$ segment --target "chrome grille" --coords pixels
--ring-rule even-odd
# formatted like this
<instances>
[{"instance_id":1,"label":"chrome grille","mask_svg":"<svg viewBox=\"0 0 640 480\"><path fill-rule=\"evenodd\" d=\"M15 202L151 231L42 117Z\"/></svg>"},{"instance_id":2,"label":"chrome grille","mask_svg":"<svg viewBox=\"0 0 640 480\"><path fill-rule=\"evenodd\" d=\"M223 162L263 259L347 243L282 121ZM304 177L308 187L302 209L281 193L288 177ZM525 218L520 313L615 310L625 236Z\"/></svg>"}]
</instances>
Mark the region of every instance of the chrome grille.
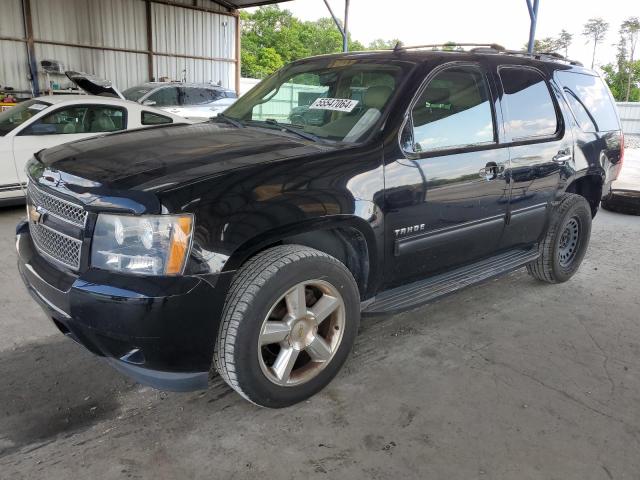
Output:
<instances>
[{"instance_id":1,"label":"chrome grille","mask_svg":"<svg viewBox=\"0 0 640 480\"><path fill-rule=\"evenodd\" d=\"M35 249L47 259L56 262L73 270L79 270L81 263L83 230L78 235L78 227L84 229L87 213L83 207L60 198L37 187L32 183L28 184L28 207L29 225L31 236ZM47 220L49 216L58 220L52 223Z\"/></svg>"},{"instance_id":2,"label":"chrome grille","mask_svg":"<svg viewBox=\"0 0 640 480\"><path fill-rule=\"evenodd\" d=\"M44 254L54 260L76 270L80 267L81 250L82 242L67 236L42 224L30 222L30 231L32 239L39 252Z\"/></svg>"},{"instance_id":3,"label":"chrome grille","mask_svg":"<svg viewBox=\"0 0 640 480\"><path fill-rule=\"evenodd\" d=\"M29 183L28 188L28 193L34 205L43 207L50 214L67 221L77 226L84 227L87 213L82 207L47 193L36 187L33 183Z\"/></svg>"}]
</instances>

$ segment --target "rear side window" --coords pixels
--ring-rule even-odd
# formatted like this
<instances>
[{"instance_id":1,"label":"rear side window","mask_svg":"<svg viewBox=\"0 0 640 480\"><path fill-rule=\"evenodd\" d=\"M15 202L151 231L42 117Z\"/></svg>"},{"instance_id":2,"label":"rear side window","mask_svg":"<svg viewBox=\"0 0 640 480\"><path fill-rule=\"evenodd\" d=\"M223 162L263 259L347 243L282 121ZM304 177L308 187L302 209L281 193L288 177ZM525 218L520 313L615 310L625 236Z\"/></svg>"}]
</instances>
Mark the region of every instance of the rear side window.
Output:
<instances>
[{"instance_id":1,"label":"rear side window","mask_svg":"<svg viewBox=\"0 0 640 480\"><path fill-rule=\"evenodd\" d=\"M576 119L583 130L589 132L618 130L620 128L616 111L607 88L601 79L596 76L574 72L563 71L555 73L558 80L568 94L566 95ZM581 109L585 110L589 121L585 121L584 114Z\"/></svg>"},{"instance_id":2,"label":"rear side window","mask_svg":"<svg viewBox=\"0 0 640 480\"><path fill-rule=\"evenodd\" d=\"M155 106L159 107L176 106L179 104L178 95L178 89L174 87L163 87L156 91L151 94L147 99L147 100L155 102Z\"/></svg>"},{"instance_id":3,"label":"rear side window","mask_svg":"<svg viewBox=\"0 0 640 480\"><path fill-rule=\"evenodd\" d=\"M597 128L595 121L590 113L574 92L565 87L564 91L572 112L580 128L586 132L596 132Z\"/></svg>"},{"instance_id":4,"label":"rear side window","mask_svg":"<svg viewBox=\"0 0 640 480\"><path fill-rule=\"evenodd\" d=\"M449 68L435 75L419 98L412 110L413 136L413 150L417 152L464 147L494 142L493 119L486 79L478 68L462 66Z\"/></svg>"},{"instance_id":5,"label":"rear side window","mask_svg":"<svg viewBox=\"0 0 640 480\"><path fill-rule=\"evenodd\" d=\"M182 105L193 105L206 104L222 98L222 93L219 91L211 89L199 88L182 88Z\"/></svg>"},{"instance_id":6,"label":"rear side window","mask_svg":"<svg viewBox=\"0 0 640 480\"><path fill-rule=\"evenodd\" d=\"M506 117L505 126L507 134L514 141L555 135L558 125L555 107L548 87L542 74L532 69L517 67L500 67L499 74L504 92L504 104L506 108Z\"/></svg>"},{"instance_id":7,"label":"rear side window","mask_svg":"<svg viewBox=\"0 0 640 480\"><path fill-rule=\"evenodd\" d=\"M174 121L169 117L154 113L145 111L143 111L141 115L141 121L142 125L150 125L169 124Z\"/></svg>"}]
</instances>

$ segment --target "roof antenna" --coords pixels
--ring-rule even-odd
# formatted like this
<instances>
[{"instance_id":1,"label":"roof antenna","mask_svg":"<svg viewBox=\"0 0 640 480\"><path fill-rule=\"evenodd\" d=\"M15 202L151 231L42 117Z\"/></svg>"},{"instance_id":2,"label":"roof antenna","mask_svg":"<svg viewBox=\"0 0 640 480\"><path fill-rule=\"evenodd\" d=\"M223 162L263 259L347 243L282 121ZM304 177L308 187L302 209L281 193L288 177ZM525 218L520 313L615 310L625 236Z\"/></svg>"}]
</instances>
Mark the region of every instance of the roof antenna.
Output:
<instances>
[{"instance_id":1,"label":"roof antenna","mask_svg":"<svg viewBox=\"0 0 640 480\"><path fill-rule=\"evenodd\" d=\"M393 51L396 52L397 52L403 49L403 42L399 41L397 41L396 45L394 47Z\"/></svg>"}]
</instances>

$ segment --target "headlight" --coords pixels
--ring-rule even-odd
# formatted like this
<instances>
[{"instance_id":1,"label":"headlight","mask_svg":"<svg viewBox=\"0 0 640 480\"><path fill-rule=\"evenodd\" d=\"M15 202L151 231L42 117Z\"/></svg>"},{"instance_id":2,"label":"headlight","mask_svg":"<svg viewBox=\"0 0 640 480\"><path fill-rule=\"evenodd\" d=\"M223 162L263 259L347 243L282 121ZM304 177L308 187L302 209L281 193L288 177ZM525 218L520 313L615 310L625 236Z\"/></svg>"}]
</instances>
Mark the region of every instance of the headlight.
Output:
<instances>
[{"instance_id":1,"label":"headlight","mask_svg":"<svg viewBox=\"0 0 640 480\"><path fill-rule=\"evenodd\" d=\"M182 273L189 251L193 226L193 216L189 214L181 215L156 215L134 216L107 214L99 214L94 231L91 254L91 263L93 267L128 273L151 275L177 275Z\"/></svg>"}]
</instances>

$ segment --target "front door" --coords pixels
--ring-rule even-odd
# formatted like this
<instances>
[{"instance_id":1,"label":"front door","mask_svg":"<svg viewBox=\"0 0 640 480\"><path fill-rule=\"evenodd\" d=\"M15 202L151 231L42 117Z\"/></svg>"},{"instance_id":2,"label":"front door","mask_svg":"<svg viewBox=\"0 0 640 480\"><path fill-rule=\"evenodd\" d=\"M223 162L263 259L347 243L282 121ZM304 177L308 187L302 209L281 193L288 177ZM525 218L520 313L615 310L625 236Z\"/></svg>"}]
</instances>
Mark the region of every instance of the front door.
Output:
<instances>
[{"instance_id":1,"label":"front door","mask_svg":"<svg viewBox=\"0 0 640 480\"><path fill-rule=\"evenodd\" d=\"M412 107L400 140L401 146L395 161L385 162L385 231L387 287L412 281L488 256L497 250L504 227L508 203L508 188L504 174L508 167L508 149L500 147L497 142L495 94L484 68L478 64L465 62L446 65L431 73Z\"/></svg>"}]
</instances>

